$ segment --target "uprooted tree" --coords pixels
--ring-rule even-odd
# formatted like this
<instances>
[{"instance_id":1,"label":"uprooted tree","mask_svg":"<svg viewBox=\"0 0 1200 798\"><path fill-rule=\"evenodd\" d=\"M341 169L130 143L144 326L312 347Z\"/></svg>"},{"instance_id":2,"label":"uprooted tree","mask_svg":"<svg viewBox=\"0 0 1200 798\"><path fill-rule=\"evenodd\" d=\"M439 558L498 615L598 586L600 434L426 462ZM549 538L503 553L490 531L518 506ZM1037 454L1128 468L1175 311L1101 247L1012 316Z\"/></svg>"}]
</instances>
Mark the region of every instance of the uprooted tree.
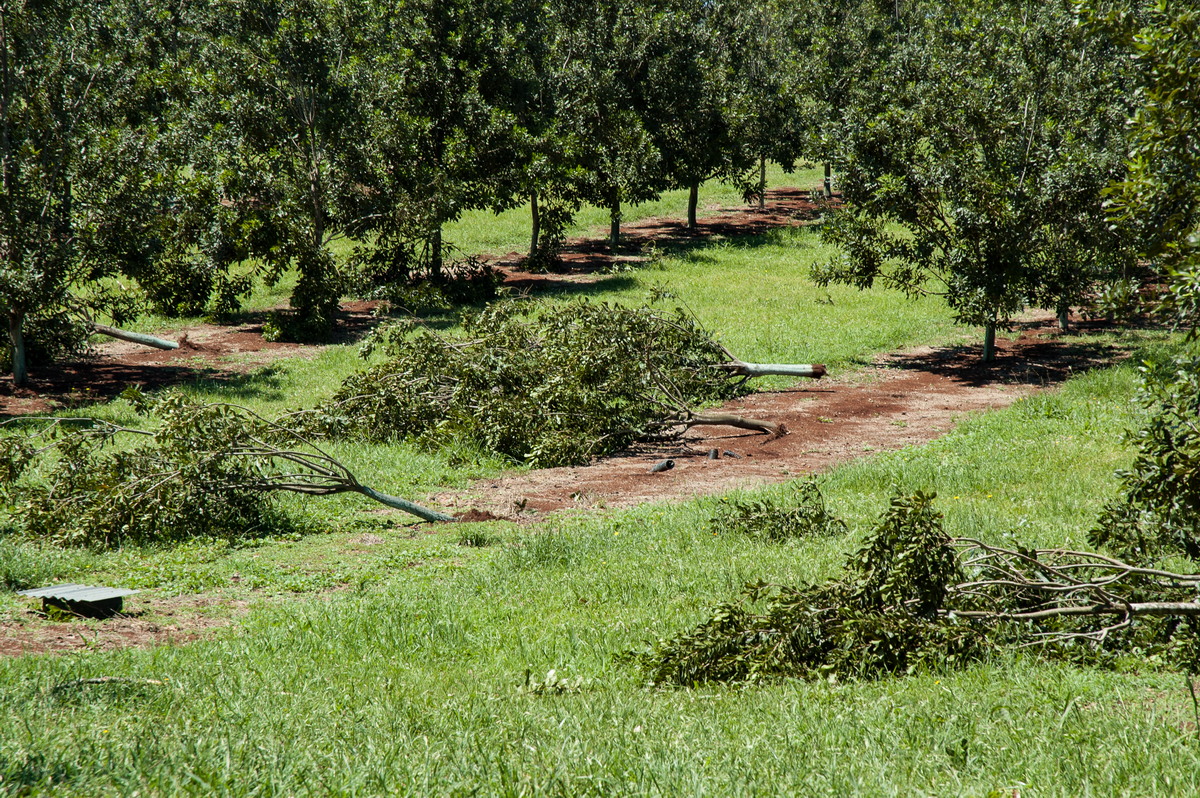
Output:
<instances>
[{"instance_id":1,"label":"uprooted tree","mask_svg":"<svg viewBox=\"0 0 1200 798\"><path fill-rule=\"evenodd\" d=\"M348 468L285 424L265 419L244 408L227 404L202 404L174 394L155 399L127 391L139 411L160 421L153 429L130 428L94 418L19 418L0 427L0 500L22 533L43 541L101 548L130 543L212 536L228 537L270 533L287 527L287 520L271 499L279 491L310 495L359 494L430 521L448 521L454 518L364 486Z\"/></svg>"},{"instance_id":2,"label":"uprooted tree","mask_svg":"<svg viewBox=\"0 0 1200 798\"><path fill-rule=\"evenodd\" d=\"M719 607L701 624L632 656L653 683L687 686L707 682L752 681L776 677L825 678L875 678L929 669L961 667L1001 649L1026 649L1044 656L1101 662L1121 654L1154 649L1168 662L1194 669L1200 657L1200 576L1135 565L1099 554L1061 549L1004 548L970 538L954 538L944 532L941 514L933 508L934 494L919 493L896 497L863 547L847 559L843 577L818 585L748 585L740 599Z\"/></svg>"},{"instance_id":3,"label":"uprooted tree","mask_svg":"<svg viewBox=\"0 0 1200 798\"><path fill-rule=\"evenodd\" d=\"M694 409L699 406L739 395L750 377L771 374L818 377L826 373L823 366L760 365L740 362L710 336L693 317L682 311L662 312L647 306L634 308L578 300L565 305L497 303L464 318L464 337L452 338L424 329L393 328L375 337L366 351L382 348L387 360L349 377L329 402L302 416L305 427L328 434L377 441L411 438L437 445L452 437L539 467L583 463L641 440L669 438L692 426L717 424L781 435L787 430L775 422Z\"/></svg>"}]
</instances>

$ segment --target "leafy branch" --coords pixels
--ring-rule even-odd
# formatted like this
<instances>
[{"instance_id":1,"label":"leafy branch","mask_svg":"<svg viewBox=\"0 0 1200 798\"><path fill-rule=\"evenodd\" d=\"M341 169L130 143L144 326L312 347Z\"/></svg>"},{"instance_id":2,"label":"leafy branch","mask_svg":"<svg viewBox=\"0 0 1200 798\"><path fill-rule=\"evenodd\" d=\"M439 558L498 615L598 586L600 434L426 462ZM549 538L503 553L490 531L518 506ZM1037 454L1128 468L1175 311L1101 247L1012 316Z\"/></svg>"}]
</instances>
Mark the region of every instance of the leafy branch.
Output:
<instances>
[{"instance_id":1,"label":"leafy branch","mask_svg":"<svg viewBox=\"0 0 1200 798\"><path fill-rule=\"evenodd\" d=\"M0 493L28 535L63 543L108 546L129 542L202 536L252 534L287 522L268 500L275 491L317 496L355 493L430 521L448 521L454 518L364 485L351 470L290 425L265 418L243 407L224 403L202 404L175 394L153 399L132 391L125 393L142 414L156 417L160 423L153 431L127 427L97 419L18 419L0 425L20 430L0 438ZM32 431L21 431L13 422L39 425Z\"/></svg>"},{"instance_id":2,"label":"leafy branch","mask_svg":"<svg viewBox=\"0 0 1200 798\"><path fill-rule=\"evenodd\" d=\"M1041 656L1099 660L1118 654L1154 648L1166 652L1170 660L1194 670L1200 658L1200 576L1132 564L1102 554L1064 549L1006 548L971 538L951 538L942 529L942 516L931 507L935 495L920 493L896 497L863 547L847 559L842 577L819 585L748 584L738 600L719 606L702 624L631 655L652 683L684 685L713 681L752 681L776 677L826 678L833 677L867 678L962 666L1004 649L1036 649Z\"/></svg>"},{"instance_id":3,"label":"leafy branch","mask_svg":"<svg viewBox=\"0 0 1200 798\"><path fill-rule=\"evenodd\" d=\"M564 305L497 303L464 318L465 339L451 339L429 330L394 329L371 342L368 350L382 349L388 359L348 378L331 401L302 416L301 423L316 433L378 441L409 437L436 446L452 435L485 449L540 467L582 463L639 441L675 437L692 426L722 424L779 435L787 430L774 422L694 409L700 405L740 395L748 378L765 372L817 377L825 372L821 366L766 366L739 362L686 312L578 301Z\"/></svg>"}]
</instances>

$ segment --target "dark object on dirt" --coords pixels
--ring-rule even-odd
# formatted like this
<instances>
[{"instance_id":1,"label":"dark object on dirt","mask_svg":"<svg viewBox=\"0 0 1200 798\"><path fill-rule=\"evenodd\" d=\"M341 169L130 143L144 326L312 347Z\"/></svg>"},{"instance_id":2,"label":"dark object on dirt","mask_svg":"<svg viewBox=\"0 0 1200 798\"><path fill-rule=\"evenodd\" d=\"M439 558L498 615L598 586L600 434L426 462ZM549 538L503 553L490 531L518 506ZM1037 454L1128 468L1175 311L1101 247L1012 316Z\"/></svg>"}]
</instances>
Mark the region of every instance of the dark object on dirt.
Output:
<instances>
[{"instance_id":1,"label":"dark object on dirt","mask_svg":"<svg viewBox=\"0 0 1200 798\"><path fill-rule=\"evenodd\" d=\"M61 584L48 587L18 591L18 595L43 599L43 610L47 612L53 608L83 617L94 618L108 618L120 613L123 607L123 596L138 594L138 590L90 586L75 584Z\"/></svg>"},{"instance_id":2,"label":"dark object on dirt","mask_svg":"<svg viewBox=\"0 0 1200 798\"><path fill-rule=\"evenodd\" d=\"M718 449L714 448L709 450L707 454L707 459L712 460L718 460L720 457L720 453Z\"/></svg>"},{"instance_id":3,"label":"dark object on dirt","mask_svg":"<svg viewBox=\"0 0 1200 798\"><path fill-rule=\"evenodd\" d=\"M730 450L724 450L722 454L725 458L741 459L742 455L736 453Z\"/></svg>"},{"instance_id":4,"label":"dark object on dirt","mask_svg":"<svg viewBox=\"0 0 1200 798\"><path fill-rule=\"evenodd\" d=\"M649 471L651 473L658 473L667 471L675 467L675 461L671 459L665 459L652 466Z\"/></svg>"}]
</instances>

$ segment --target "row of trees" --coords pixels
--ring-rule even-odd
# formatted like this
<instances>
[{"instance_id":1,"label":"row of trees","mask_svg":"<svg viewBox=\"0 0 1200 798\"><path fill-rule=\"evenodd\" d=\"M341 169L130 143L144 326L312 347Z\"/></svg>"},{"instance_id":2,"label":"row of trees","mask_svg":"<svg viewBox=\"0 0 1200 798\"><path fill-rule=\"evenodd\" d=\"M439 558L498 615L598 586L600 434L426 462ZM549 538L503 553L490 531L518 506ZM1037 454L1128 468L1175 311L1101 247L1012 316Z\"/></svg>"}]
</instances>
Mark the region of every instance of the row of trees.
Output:
<instances>
[{"instance_id":1,"label":"row of trees","mask_svg":"<svg viewBox=\"0 0 1200 798\"><path fill-rule=\"evenodd\" d=\"M29 340L45 351L79 340L79 318L131 315L142 297L168 313L230 310L249 286L248 261L269 281L292 269L298 276L285 333L311 339L327 332L344 292L445 275L444 225L469 209L531 206L531 258L550 259L573 213L586 201L609 209L615 247L623 208L671 188L691 188L689 222L695 224L697 186L714 177L740 181L752 195L764 161L833 163L848 207L827 228L844 255L818 272L818 279L868 286L880 280L912 293L945 292L962 320L987 327L989 346L996 325L1027 303L1065 310L1098 283L1129 276L1138 251L1132 225L1113 223L1103 192L1123 175L1130 118L1156 48L1132 35L1151 9L1101 19L1066 4L992 0L947 5L875 0L749 0L417 0L400 4L366 0L44 0L0 0L0 311L7 319L13 374L24 381ZM115 290L114 275L136 282L139 292Z\"/></svg>"},{"instance_id":2,"label":"row of trees","mask_svg":"<svg viewBox=\"0 0 1200 798\"><path fill-rule=\"evenodd\" d=\"M252 260L266 280L296 270L291 334L314 337L325 333L344 291L425 276L440 279L447 250L442 227L468 209L532 205L531 257L549 258L574 212L585 201L610 209L615 246L623 206L677 187L694 189L710 177L747 178L761 159L794 160L805 140L778 119L803 109L767 82L787 74L778 58L797 49L779 44L802 26L778 23L785 11L770 5L672 0L424 0L400 4L363 0L200 0L12 2L0 3L0 309L6 317L17 382L23 380L27 337L50 345L68 307L79 313L130 314L129 294L100 291L101 278L120 275L134 280L161 311L228 310L249 286L244 272L230 267ZM348 239L349 258L333 256L337 239Z\"/></svg>"}]
</instances>

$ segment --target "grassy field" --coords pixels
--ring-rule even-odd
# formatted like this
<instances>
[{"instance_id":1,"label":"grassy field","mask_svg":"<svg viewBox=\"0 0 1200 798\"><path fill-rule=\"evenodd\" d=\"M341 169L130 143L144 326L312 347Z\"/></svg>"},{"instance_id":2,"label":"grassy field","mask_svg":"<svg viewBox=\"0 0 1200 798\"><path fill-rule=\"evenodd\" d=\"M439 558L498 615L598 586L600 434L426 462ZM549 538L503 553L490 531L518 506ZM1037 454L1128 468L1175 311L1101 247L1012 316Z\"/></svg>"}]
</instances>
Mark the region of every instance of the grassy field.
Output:
<instances>
[{"instance_id":1,"label":"grassy field","mask_svg":"<svg viewBox=\"0 0 1200 798\"><path fill-rule=\"evenodd\" d=\"M203 612L234 618L234 625L190 645L0 660L0 794L19 795L907 795L1191 795L1200 790L1200 737L1185 677L1136 660L1103 672L1003 653L966 670L870 682L785 682L749 687L649 688L620 654L687 627L750 581L800 582L833 578L897 490L936 489L949 533L1035 545L1086 545L1086 530L1115 486L1113 471L1130 458L1119 431L1138 422L1134 367L1123 365L1076 376L1059 389L968 420L933 444L863 458L821 477L828 504L850 527L843 538L767 543L709 529L715 498L561 518L527 527L501 522L432 527L377 513L358 497L286 502L297 521L296 534L246 542L208 541L98 553L38 548L0 534L0 585L11 588L58 578L142 587L154 599L200 595L213 602ZM808 263L827 254L808 232L800 229L680 252L587 289L597 299L638 303L653 289L683 300L736 353L750 360L823 360L844 371L886 349L973 339L935 298L912 303L892 293L816 290L806 279ZM411 496L501 470L505 464L476 452L342 444L334 448L370 485ZM315 402L359 363L352 348L333 348L311 361L289 360L235 384L201 383L187 389L201 398L237 401L267 414ZM1113 333L1139 359L1170 345L1155 333ZM0 591L0 619L25 619L22 600ZM119 401L93 412L128 422L131 410ZM576 295L564 287L546 301Z\"/></svg>"},{"instance_id":2,"label":"grassy field","mask_svg":"<svg viewBox=\"0 0 1200 798\"><path fill-rule=\"evenodd\" d=\"M1075 378L1062 391L971 420L935 444L877 456L833 471L822 482L831 507L851 523L844 540L770 544L708 531L712 500L615 512L522 530L500 522L412 532L369 517L322 535L235 548L211 544L93 559L99 574L136 576L170 590L219 590L233 571L260 583L259 598L238 627L191 646L0 661L0 701L9 722L0 727L0 785L6 790L77 794L448 794L519 795L639 794L706 795L846 794L1027 795L1191 794L1200 784L1192 706L1182 677L1137 662L1107 673L1005 655L958 673L933 673L875 683L784 683L746 688L648 689L616 655L692 623L748 580L796 581L828 578L886 505L892 485L937 489L949 532L996 540L1013 531L1026 543L1079 543L1126 456L1111 431L1131 423L1132 368L1123 367ZM552 668L572 685L562 695L536 689ZM340 591L286 600L270 596L288 590L315 591L335 585ZM364 554L356 539L372 529L387 541ZM76 681L100 676L127 680L88 685Z\"/></svg>"}]
</instances>

